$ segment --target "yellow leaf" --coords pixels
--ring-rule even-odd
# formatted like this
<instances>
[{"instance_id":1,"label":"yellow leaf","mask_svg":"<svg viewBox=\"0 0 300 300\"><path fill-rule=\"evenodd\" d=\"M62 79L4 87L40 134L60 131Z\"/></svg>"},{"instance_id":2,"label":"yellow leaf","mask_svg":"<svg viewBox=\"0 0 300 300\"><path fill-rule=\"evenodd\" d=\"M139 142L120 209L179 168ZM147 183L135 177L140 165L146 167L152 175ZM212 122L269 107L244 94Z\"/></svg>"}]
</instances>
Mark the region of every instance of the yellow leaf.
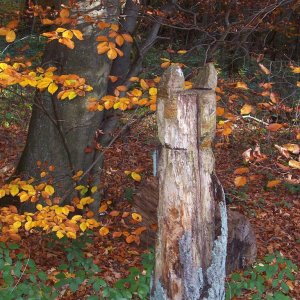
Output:
<instances>
[{"instance_id":1,"label":"yellow leaf","mask_svg":"<svg viewBox=\"0 0 300 300\"><path fill-rule=\"evenodd\" d=\"M178 50L177 53L180 54L186 54L187 52L187 50Z\"/></svg>"},{"instance_id":2,"label":"yellow leaf","mask_svg":"<svg viewBox=\"0 0 300 300\"><path fill-rule=\"evenodd\" d=\"M22 223L19 221L15 221L17 222L14 222L12 226L14 229L19 229L17 228L21 227Z\"/></svg>"},{"instance_id":3,"label":"yellow leaf","mask_svg":"<svg viewBox=\"0 0 300 300\"><path fill-rule=\"evenodd\" d=\"M184 84L184 88L185 90L192 89L193 85L191 81L185 81Z\"/></svg>"},{"instance_id":4,"label":"yellow leaf","mask_svg":"<svg viewBox=\"0 0 300 300\"><path fill-rule=\"evenodd\" d=\"M250 114L252 110L252 106L248 104L244 104L244 105L241 109L241 114L244 115Z\"/></svg>"},{"instance_id":5,"label":"yellow leaf","mask_svg":"<svg viewBox=\"0 0 300 300\"><path fill-rule=\"evenodd\" d=\"M289 162L289 166L293 168L300 169L300 162L295 160L290 160Z\"/></svg>"},{"instance_id":6,"label":"yellow leaf","mask_svg":"<svg viewBox=\"0 0 300 300\"><path fill-rule=\"evenodd\" d=\"M14 31L12 30L11 30L7 32L6 37L6 42L10 43L14 41L16 39L16 35Z\"/></svg>"},{"instance_id":7,"label":"yellow leaf","mask_svg":"<svg viewBox=\"0 0 300 300\"><path fill-rule=\"evenodd\" d=\"M82 217L81 215L74 215L71 219L71 220L76 222L77 221L83 218Z\"/></svg>"},{"instance_id":8,"label":"yellow leaf","mask_svg":"<svg viewBox=\"0 0 300 300\"><path fill-rule=\"evenodd\" d=\"M142 216L140 214L136 213L132 213L132 219L138 222L141 222L142 220Z\"/></svg>"},{"instance_id":9,"label":"yellow leaf","mask_svg":"<svg viewBox=\"0 0 300 300\"><path fill-rule=\"evenodd\" d=\"M294 154L299 154L300 152L300 146L297 144L286 144L282 146L284 148L290 152Z\"/></svg>"},{"instance_id":10,"label":"yellow leaf","mask_svg":"<svg viewBox=\"0 0 300 300\"><path fill-rule=\"evenodd\" d=\"M67 216L69 213L69 209L66 207L62 207L62 213Z\"/></svg>"},{"instance_id":11,"label":"yellow leaf","mask_svg":"<svg viewBox=\"0 0 300 300\"><path fill-rule=\"evenodd\" d=\"M141 179L141 175L135 172L132 172L131 175L132 178L136 181L140 182L142 178Z\"/></svg>"},{"instance_id":12,"label":"yellow leaf","mask_svg":"<svg viewBox=\"0 0 300 300\"><path fill-rule=\"evenodd\" d=\"M24 202L28 200L29 199L29 195L27 193L23 192L23 193L19 195L20 201L20 202Z\"/></svg>"},{"instance_id":13,"label":"yellow leaf","mask_svg":"<svg viewBox=\"0 0 300 300\"><path fill-rule=\"evenodd\" d=\"M19 187L17 185L14 185L10 186L10 193L12 196L16 196L19 192Z\"/></svg>"},{"instance_id":14,"label":"yellow leaf","mask_svg":"<svg viewBox=\"0 0 300 300\"><path fill-rule=\"evenodd\" d=\"M48 92L53 95L56 91L57 91L58 87L53 81L48 87Z\"/></svg>"},{"instance_id":15,"label":"yellow leaf","mask_svg":"<svg viewBox=\"0 0 300 300\"><path fill-rule=\"evenodd\" d=\"M72 39L73 37L73 32L71 30L67 30L62 33L62 37L69 39Z\"/></svg>"},{"instance_id":16,"label":"yellow leaf","mask_svg":"<svg viewBox=\"0 0 300 300\"><path fill-rule=\"evenodd\" d=\"M87 223L86 222L82 222L80 225L80 229L84 232L87 228Z\"/></svg>"},{"instance_id":17,"label":"yellow leaf","mask_svg":"<svg viewBox=\"0 0 300 300\"><path fill-rule=\"evenodd\" d=\"M72 232L70 231L66 233L66 235L67 237L72 239L76 239L76 232Z\"/></svg>"},{"instance_id":18,"label":"yellow leaf","mask_svg":"<svg viewBox=\"0 0 300 300\"><path fill-rule=\"evenodd\" d=\"M0 189L0 198L3 198L6 194L6 193L4 189Z\"/></svg>"},{"instance_id":19,"label":"yellow leaf","mask_svg":"<svg viewBox=\"0 0 300 300\"><path fill-rule=\"evenodd\" d=\"M109 233L109 229L106 227L104 226L99 229L99 234L102 236L104 236L108 234Z\"/></svg>"},{"instance_id":20,"label":"yellow leaf","mask_svg":"<svg viewBox=\"0 0 300 300\"><path fill-rule=\"evenodd\" d=\"M300 87L300 81L297 81L296 86L299 87Z\"/></svg>"},{"instance_id":21,"label":"yellow leaf","mask_svg":"<svg viewBox=\"0 0 300 300\"><path fill-rule=\"evenodd\" d=\"M40 204L37 204L36 206L37 210L41 211L43 208L44 207Z\"/></svg>"},{"instance_id":22,"label":"yellow leaf","mask_svg":"<svg viewBox=\"0 0 300 300\"><path fill-rule=\"evenodd\" d=\"M57 231L56 234L56 236L60 239L64 237L64 235L61 231Z\"/></svg>"},{"instance_id":23,"label":"yellow leaf","mask_svg":"<svg viewBox=\"0 0 300 300\"><path fill-rule=\"evenodd\" d=\"M249 168L245 167L240 167L242 168L237 168L234 172L235 175L239 175L244 174L249 172Z\"/></svg>"},{"instance_id":24,"label":"yellow leaf","mask_svg":"<svg viewBox=\"0 0 300 300\"><path fill-rule=\"evenodd\" d=\"M95 193L97 190L98 189L97 186L93 186L91 189L91 193Z\"/></svg>"},{"instance_id":25,"label":"yellow leaf","mask_svg":"<svg viewBox=\"0 0 300 300\"><path fill-rule=\"evenodd\" d=\"M83 35L81 31L77 30L72 30L73 33L77 39L82 40L83 40Z\"/></svg>"},{"instance_id":26,"label":"yellow leaf","mask_svg":"<svg viewBox=\"0 0 300 300\"><path fill-rule=\"evenodd\" d=\"M267 187L270 188L274 187L280 184L281 182L281 180L271 180L273 181L269 181L267 184Z\"/></svg>"},{"instance_id":27,"label":"yellow leaf","mask_svg":"<svg viewBox=\"0 0 300 300\"><path fill-rule=\"evenodd\" d=\"M99 104L98 103L97 110L102 111L104 110L104 106Z\"/></svg>"},{"instance_id":28,"label":"yellow leaf","mask_svg":"<svg viewBox=\"0 0 300 300\"><path fill-rule=\"evenodd\" d=\"M157 88L152 87L149 89L149 93L151 96L156 95L157 95Z\"/></svg>"},{"instance_id":29,"label":"yellow leaf","mask_svg":"<svg viewBox=\"0 0 300 300\"><path fill-rule=\"evenodd\" d=\"M247 182L247 178L244 176L238 176L234 179L234 183L236 187L240 187L244 186Z\"/></svg>"},{"instance_id":30,"label":"yellow leaf","mask_svg":"<svg viewBox=\"0 0 300 300\"><path fill-rule=\"evenodd\" d=\"M51 185L46 185L45 189L45 193L46 191L50 196L54 194L55 190Z\"/></svg>"},{"instance_id":31,"label":"yellow leaf","mask_svg":"<svg viewBox=\"0 0 300 300\"><path fill-rule=\"evenodd\" d=\"M24 227L26 231L29 231L32 227L32 223L34 222L31 221L29 221L25 223Z\"/></svg>"},{"instance_id":32,"label":"yellow leaf","mask_svg":"<svg viewBox=\"0 0 300 300\"><path fill-rule=\"evenodd\" d=\"M246 83L242 82L237 82L236 84L236 88L247 90L248 90L248 87Z\"/></svg>"},{"instance_id":33,"label":"yellow leaf","mask_svg":"<svg viewBox=\"0 0 300 300\"><path fill-rule=\"evenodd\" d=\"M217 107L216 111L216 115L220 117L221 116L224 114L225 110L223 107Z\"/></svg>"},{"instance_id":34,"label":"yellow leaf","mask_svg":"<svg viewBox=\"0 0 300 300\"><path fill-rule=\"evenodd\" d=\"M300 73L300 67L297 67L291 66L292 72L297 74Z\"/></svg>"}]
</instances>

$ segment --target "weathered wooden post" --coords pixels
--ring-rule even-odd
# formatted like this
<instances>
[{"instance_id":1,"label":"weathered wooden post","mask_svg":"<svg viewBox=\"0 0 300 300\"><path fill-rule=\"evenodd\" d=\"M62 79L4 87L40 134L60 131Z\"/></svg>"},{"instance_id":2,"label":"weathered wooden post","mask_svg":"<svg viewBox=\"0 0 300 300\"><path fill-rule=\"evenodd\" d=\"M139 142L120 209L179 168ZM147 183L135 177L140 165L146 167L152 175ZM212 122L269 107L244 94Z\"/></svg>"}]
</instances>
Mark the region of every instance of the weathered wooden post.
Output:
<instances>
[{"instance_id":1,"label":"weathered wooden post","mask_svg":"<svg viewBox=\"0 0 300 300\"><path fill-rule=\"evenodd\" d=\"M156 250L156 263L151 296L151 300L188 300L207 299L216 300L225 298L225 291L224 287L227 233L227 221L226 208L223 190L214 173L214 159L211 146L215 133L216 106L215 91L217 80L216 70L212 64L207 64L193 80L193 89L184 91L184 76L179 66L171 66L164 74L159 88L157 113L158 125L158 133L162 148L159 160L158 174L159 178L158 235ZM221 226L216 226L216 220L221 220Z\"/></svg>"}]
</instances>

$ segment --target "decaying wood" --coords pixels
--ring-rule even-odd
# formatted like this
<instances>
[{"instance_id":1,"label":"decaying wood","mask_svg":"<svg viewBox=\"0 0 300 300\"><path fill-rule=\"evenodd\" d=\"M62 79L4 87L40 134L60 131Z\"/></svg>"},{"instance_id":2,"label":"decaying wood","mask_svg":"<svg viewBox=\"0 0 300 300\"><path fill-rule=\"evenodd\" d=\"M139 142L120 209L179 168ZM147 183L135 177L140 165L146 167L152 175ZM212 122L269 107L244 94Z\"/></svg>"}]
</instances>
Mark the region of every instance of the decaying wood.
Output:
<instances>
[{"instance_id":1,"label":"decaying wood","mask_svg":"<svg viewBox=\"0 0 300 300\"><path fill-rule=\"evenodd\" d=\"M243 215L238 212L229 209L227 209L228 221L228 237L227 246L226 269L226 273L229 274L233 271L239 269L249 266L256 260L256 241L254 232L248 219ZM156 231L157 217L158 193L158 179L154 177L149 180L142 183L134 197L133 209L143 216L143 225L148 229L141 236L141 241L144 247L154 247L155 245L157 233ZM221 224L217 221L217 228Z\"/></svg>"},{"instance_id":2,"label":"decaying wood","mask_svg":"<svg viewBox=\"0 0 300 300\"><path fill-rule=\"evenodd\" d=\"M224 193L222 187L214 174L214 157L211 148L211 144L215 134L216 110L215 90L217 81L217 74L212 64L208 64L198 74L194 82L195 89L184 91L184 76L179 66L172 66L167 70L162 78L159 90L157 111L158 135L162 147L159 159L158 173L159 183L159 200L157 212L158 222L158 230L156 248L156 261L151 298L156 300L167 299L173 300L186 299L225 299L225 268L227 237L227 217ZM215 225L215 219L218 214L221 225L218 229Z\"/></svg>"}]
</instances>

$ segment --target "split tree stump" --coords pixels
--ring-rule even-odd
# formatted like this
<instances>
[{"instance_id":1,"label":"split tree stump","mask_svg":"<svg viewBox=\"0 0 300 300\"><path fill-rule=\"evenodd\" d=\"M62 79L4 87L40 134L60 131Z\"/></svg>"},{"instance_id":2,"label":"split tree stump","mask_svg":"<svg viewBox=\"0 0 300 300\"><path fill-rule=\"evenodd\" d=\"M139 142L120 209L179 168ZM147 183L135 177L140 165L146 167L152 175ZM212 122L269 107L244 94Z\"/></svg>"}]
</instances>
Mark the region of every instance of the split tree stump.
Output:
<instances>
[{"instance_id":1,"label":"split tree stump","mask_svg":"<svg viewBox=\"0 0 300 300\"><path fill-rule=\"evenodd\" d=\"M236 270L250 266L255 262L257 253L256 240L255 233L248 218L242 214L227 207L228 223L228 236L227 245L226 268L226 273L227 275ZM141 242L144 248L154 247L156 242L157 230L156 232L157 223L158 189L158 181L156 177L153 177L142 183L134 196L133 210L137 212L143 216L143 220L141 224L147 228L141 236ZM216 219L216 226L221 226L220 221ZM220 230L218 227L216 230Z\"/></svg>"},{"instance_id":2,"label":"split tree stump","mask_svg":"<svg viewBox=\"0 0 300 300\"><path fill-rule=\"evenodd\" d=\"M158 235L156 247L156 262L151 295L152 300L186 300L207 299L216 300L225 298L225 268L227 237L227 219L225 199L223 189L214 173L214 159L211 146L215 133L216 113L216 101L215 90L217 83L217 73L212 64L207 64L193 80L193 89L184 91L184 77L180 67L173 65L167 70L162 78L158 94L157 118L158 126L158 135L162 147L159 159L158 174L159 184L158 225ZM215 225L216 215L220 221L220 226Z\"/></svg>"}]
</instances>

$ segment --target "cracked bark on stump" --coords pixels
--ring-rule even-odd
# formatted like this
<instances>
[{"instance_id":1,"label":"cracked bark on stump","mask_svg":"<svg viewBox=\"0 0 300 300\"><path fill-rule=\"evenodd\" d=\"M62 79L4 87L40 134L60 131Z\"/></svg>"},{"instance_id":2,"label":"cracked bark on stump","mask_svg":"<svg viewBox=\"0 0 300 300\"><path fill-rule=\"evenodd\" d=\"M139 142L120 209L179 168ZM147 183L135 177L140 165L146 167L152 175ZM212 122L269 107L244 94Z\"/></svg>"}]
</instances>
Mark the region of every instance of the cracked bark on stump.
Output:
<instances>
[{"instance_id":1,"label":"cracked bark on stump","mask_svg":"<svg viewBox=\"0 0 300 300\"><path fill-rule=\"evenodd\" d=\"M251 265L255 262L257 251L255 233L247 217L236 211L227 208L228 220L228 237L227 246L226 269L226 274L229 274L235 270L244 268ZM157 232L156 230L157 224L158 189L158 181L156 177L153 177L142 183L134 196L133 210L142 215L143 221L141 225L147 227L146 231L141 236L141 244L146 248L152 247L155 245ZM220 222L216 219L216 223L220 226Z\"/></svg>"},{"instance_id":2,"label":"cracked bark on stump","mask_svg":"<svg viewBox=\"0 0 300 300\"><path fill-rule=\"evenodd\" d=\"M157 116L158 124L158 134L162 147L158 166L159 188L158 221L158 236L156 248L156 263L151 294L151 299L159 300L166 299L224 299L225 295L224 283L225 279L225 268L227 237L227 218L225 200L223 189L214 173L214 159L211 147L211 143L215 135L216 107L215 91L217 80L217 74L212 64L207 64L194 79L193 90L184 91L184 76L179 66L172 66L165 72L159 88ZM222 226L215 226L215 217L218 213Z\"/></svg>"}]
</instances>

